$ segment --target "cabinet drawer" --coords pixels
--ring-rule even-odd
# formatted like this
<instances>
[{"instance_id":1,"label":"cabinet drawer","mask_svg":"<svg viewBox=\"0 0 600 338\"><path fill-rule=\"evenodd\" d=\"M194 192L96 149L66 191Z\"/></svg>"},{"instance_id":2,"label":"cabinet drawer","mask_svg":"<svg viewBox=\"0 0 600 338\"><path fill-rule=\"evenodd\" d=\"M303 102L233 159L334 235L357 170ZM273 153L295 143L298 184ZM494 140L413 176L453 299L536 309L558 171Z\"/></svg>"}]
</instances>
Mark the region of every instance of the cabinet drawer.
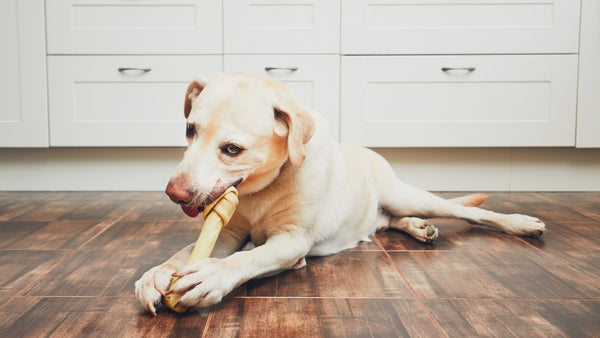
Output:
<instances>
[{"instance_id":1,"label":"cabinet drawer","mask_svg":"<svg viewBox=\"0 0 600 338\"><path fill-rule=\"evenodd\" d=\"M224 47L225 53L240 53L244 54L261 53L287 54L306 53L339 53L339 0L224 0Z\"/></svg>"},{"instance_id":2,"label":"cabinet drawer","mask_svg":"<svg viewBox=\"0 0 600 338\"><path fill-rule=\"evenodd\" d=\"M244 72L271 78L284 83L294 91L301 103L316 110L324 116L328 121L332 137L339 140L339 56L329 55L226 55L224 59L224 68L226 73Z\"/></svg>"},{"instance_id":3,"label":"cabinet drawer","mask_svg":"<svg viewBox=\"0 0 600 338\"><path fill-rule=\"evenodd\" d=\"M51 146L181 146L186 144L184 132L183 100L187 86L196 75L213 74L222 70L221 60L220 56L126 56L48 56L49 99ZM149 69L149 71L139 70L118 71L119 67Z\"/></svg>"},{"instance_id":4,"label":"cabinet drawer","mask_svg":"<svg viewBox=\"0 0 600 338\"><path fill-rule=\"evenodd\" d=\"M477 1L455 0L444 1L434 0L349 0L342 3L342 54L495 54L518 53L577 53L578 47L580 0L485 0Z\"/></svg>"},{"instance_id":5,"label":"cabinet drawer","mask_svg":"<svg viewBox=\"0 0 600 338\"><path fill-rule=\"evenodd\" d=\"M401 57L389 56L371 57L347 56L342 58L341 141L367 146L386 147L541 146L574 146L577 76L577 55L536 55L532 56L409 56ZM441 71L444 67L469 68L474 70L458 69Z\"/></svg>"},{"instance_id":6,"label":"cabinet drawer","mask_svg":"<svg viewBox=\"0 0 600 338\"><path fill-rule=\"evenodd\" d=\"M220 0L177 0L173 1L157 0L46 0L48 53L54 54L209 54L221 52L222 11Z\"/></svg>"}]
</instances>

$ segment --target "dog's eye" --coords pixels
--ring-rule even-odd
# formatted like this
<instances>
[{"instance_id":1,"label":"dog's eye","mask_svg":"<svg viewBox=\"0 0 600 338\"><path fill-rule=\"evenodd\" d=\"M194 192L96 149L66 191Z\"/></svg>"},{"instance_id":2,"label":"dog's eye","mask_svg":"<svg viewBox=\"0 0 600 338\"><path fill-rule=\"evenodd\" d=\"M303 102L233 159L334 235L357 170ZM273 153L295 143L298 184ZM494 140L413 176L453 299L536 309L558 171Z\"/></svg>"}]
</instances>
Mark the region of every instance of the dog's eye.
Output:
<instances>
[{"instance_id":1,"label":"dog's eye","mask_svg":"<svg viewBox=\"0 0 600 338\"><path fill-rule=\"evenodd\" d=\"M225 144L221 149L222 153L228 156L233 157L237 156L243 152L245 150L241 147L233 144Z\"/></svg>"},{"instance_id":2,"label":"dog's eye","mask_svg":"<svg viewBox=\"0 0 600 338\"><path fill-rule=\"evenodd\" d=\"M194 125L192 124L187 124L186 127L186 137L189 138L193 138L196 134L196 129Z\"/></svg>"}]
</instances>

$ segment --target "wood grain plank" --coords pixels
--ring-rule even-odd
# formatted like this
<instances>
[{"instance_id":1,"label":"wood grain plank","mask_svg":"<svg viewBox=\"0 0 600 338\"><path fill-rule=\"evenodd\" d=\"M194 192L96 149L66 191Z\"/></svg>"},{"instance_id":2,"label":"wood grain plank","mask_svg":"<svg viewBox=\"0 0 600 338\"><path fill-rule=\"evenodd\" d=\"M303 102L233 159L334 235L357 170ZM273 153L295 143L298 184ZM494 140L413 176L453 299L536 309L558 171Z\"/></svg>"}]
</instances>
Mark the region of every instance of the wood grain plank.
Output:
<instances>
[{"instance_id":1,"label":"wood grain plank","mask_svg":"<svg viewBox=\"0 0 600 338\"><path fill-rule=\"evenodd\" d=\"M196 312L182 315L171 312L165 312L156 317L142 311L141 307L130 297L17 297L0 309L0 336L5 337L148 337L164 337L168 336L183 337L200 337L207 322L208 312Z\"/></svg>"},{"instance_id":2,"label":"wood grain plank","mask_svg":"<svg viewBox=\"0 0 600 338\"><path fill-rule=\"evenodd\" d=\"M439 252L430 251L426 252L391 252L390 254L400 270L419 296L427 299L436 298L524 298L545 299L600 298L600 284L591 281L584 275L566 265L549 259L544 255L533 251L529 253L484 251L477 252L463 251L451 251Z\"/></svg>"},{"instance_id":3,"label":"wood grain plank","mask_svg":"<svg viewBox=\"0 0 600 338\"><path fill-rule=\"evenodd\" d=\"M31 296L115 296L129 297L133 295L135 281L146 271L150 268L161 263L174 253L170 251L144 250L122 250L118 251L110 250L79 251L49 273L25 294Z\"/></svg>"},{"instance_id":4,"label":"wood grain plank","mask_svg":"<svg viewBox=\"0 0 600 338\"><path fill-rule=\"evenodd\" d=\"M107 228L111 225L106 222L99 222L90 220L78 221L68 221L32 222L0 222L0 250L6 250L11 249L22 250L24 249L33 250L76 249L94 236Z\"/></svg>"},{"instance_id":5,"label":"wood grain plank","mask_svg":"<svg viewBox=\"0 0 600 338\"><path fill-rule=\"evenodd\" d=\"M583 222L553 221L547 224L549 230L545 235L539 238L523 238L522 240L546 252L550 253L560 251L576 251L587 252L600 250L600 222Z\"/></svg>"},{"instance_id":6,"label":"wood grain plank","mask_svg":"<svg viewBox=\"0 0 600 338\"><path fill-rule=\"evenodd\" d=\"M25 289L48 273L67 257L68 253L57 251L14 250L12 251L0 251L0 296L13 296Z\"/></svg>"},{"instance_id":7,"label":"wood grain plank","mask_svg":"<svg viewBox=\"0 0 600 338\"><path fill-rule=\"evenodd\" d=\"M571 209L596 221L600 221L600 193L596 192L554 192L552 193L537 193L536 196L538 196L540 201L544 201L551 205L561 205Z\"/></svg>"},{"instance_id":8,"label":"wood grain plank","mask_svg":"<svg viewBox=\"0 0 600 338\"><path fill-rule=\"evenodd\" d=\"M566 266L565 270L571 270L587 278L589 283L593 284L600 288L600 250L590 251L586 250L584 251L563 251L551 253L550 256Z\"/></svg>"},{"instance_id":9,"label":"wood grain plank","mask_svg":"<svg viewBox=\"0 0 600 338\"><path fill-rule=\"evenodd\" d=\"M34 210L45 202L16 199L0 198L0 221L9 221Z\"/></svg>"},{"instance_id":10,"label":"wood grain plank","mask_svg":"<svg viewBox=\"0 0 600 338\"><path fill-rule=\"evenodd\" d=\"M201 223L166 221L122 221L114 223L114 225L86 245L84 249L121 250L140 249L145 250L149 249L162 250L178 250L196 241L201 231Z\"/></svg>"},{"instance_id":11,"label":"wood grain plank","mask_svg":"<svg viewBox=\"0 0 600 338\"><path fill-rule=\"evenodd\" d=\"M45 221L68 220L88 220L105 221L111 219L116 219L134 205L134 201L104 200L62 200L53 200L42 202L37 205L26 213L13 219L16 221Z\"/></svg>"},{"instance_id":12,"label":"wood grain plank","mask_svg":"<svg viewBox=\"0 0 600 338\"><path fill-rule=\"evenodd\" d=\"M474 299L472 300L429 300L425 303L438 323L449 337L473 337L478 336L501 337L597 337L600 333L600 301L595 300L496 300Z\"/></svg>"},{"instance_id":13,"label":"wood grain plank","mask_svg":"<svg viewBox=\"0 0 600 338\"><path fill-rule=\"evenodd\" d=\"M388 337L411 336L442 337L435 324L416 300L380 299L280 298L235 298L217 307L208 328L208 337Z\"/></svg>"},{"instance_id":14,"label":"wood grain plank","mask_svg":"<svg viewBox=\"0 0 600 338\"><path fill-rule=\"evenodd\" d=\"M410 299L414 298L413 293L384 253L377 251L346 251L331 256L307 259L307 266L301 269L289 271L272 277L249 281L233 294L235 296L266 297L282 297L390 297Z\"/></svg>"}]
</instances>

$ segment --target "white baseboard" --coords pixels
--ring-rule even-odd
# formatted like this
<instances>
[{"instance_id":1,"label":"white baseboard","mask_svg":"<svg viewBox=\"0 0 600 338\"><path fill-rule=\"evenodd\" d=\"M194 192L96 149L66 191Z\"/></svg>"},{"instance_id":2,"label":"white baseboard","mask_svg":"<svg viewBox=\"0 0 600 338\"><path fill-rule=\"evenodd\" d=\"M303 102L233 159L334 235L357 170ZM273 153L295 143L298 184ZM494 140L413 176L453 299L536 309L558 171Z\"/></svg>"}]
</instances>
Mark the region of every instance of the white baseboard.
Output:
<instances>
[{"instance_id":1,"label":"white baseboard","mask_svg":"<svg viewBox=\"0 0 600 338\"><path fill-rule=\"evenodd\" d=\"M546 148L384 148L376 150L390 161L399 177L406 182L424 189L438 191L600 191L600 149ZM183 155L185 148L51 148L47 149L0 149L0 190L6 191L91 190L163 190L176 165Z\"/></svg>"},{"instance_id":2,"label":"white baseboard","mask_svg":"<svg viewBox=\"0 0 600 338\"><path fill-rule=\"evenodd\" d=\"M378 152L388 159L399 177L404 181L427 190L445 191L600 191L600 149L550 148L428 148L424 149L412 148L410 149L377 149Z\"/></svg>"}]
</instances>

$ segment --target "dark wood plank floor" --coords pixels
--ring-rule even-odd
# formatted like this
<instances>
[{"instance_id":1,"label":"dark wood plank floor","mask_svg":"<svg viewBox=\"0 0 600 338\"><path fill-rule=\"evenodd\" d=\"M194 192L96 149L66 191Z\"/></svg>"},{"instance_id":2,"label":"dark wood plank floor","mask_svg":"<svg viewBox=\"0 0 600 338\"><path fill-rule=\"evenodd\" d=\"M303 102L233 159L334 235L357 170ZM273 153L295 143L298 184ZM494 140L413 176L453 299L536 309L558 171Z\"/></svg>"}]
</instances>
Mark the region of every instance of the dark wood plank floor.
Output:
<instances>
[{"instance_id":1,"label":"dark wood plank floor","mask_svg":"<svg viewBox=\"0 0 600 338\"><path fill-rule=\"evenodd\" d=\"M134 297L133 283L149 268L165 260L178 249L195 240L199 232L198 223L187 217L160 192L0 192L0 337L71 337L96 336L111 337L180 336L233 337L312 337L395 337L399 336L450 337L490 336L507 337L600 337L600 193L494 193L484 206L498 211L532 214L545 220L549 230L541 239L513 237L458 220L434 219L442 232L435 244L421 244L402 233L391 231L374 235L373 241L333 256L309 259L306 268L273 277L251 281L238 288L219 305L193 313L178 315L160 308L157 318L145 313ZM459 195L444 192L445 198Z\"/></svg>"}]
</instances>

